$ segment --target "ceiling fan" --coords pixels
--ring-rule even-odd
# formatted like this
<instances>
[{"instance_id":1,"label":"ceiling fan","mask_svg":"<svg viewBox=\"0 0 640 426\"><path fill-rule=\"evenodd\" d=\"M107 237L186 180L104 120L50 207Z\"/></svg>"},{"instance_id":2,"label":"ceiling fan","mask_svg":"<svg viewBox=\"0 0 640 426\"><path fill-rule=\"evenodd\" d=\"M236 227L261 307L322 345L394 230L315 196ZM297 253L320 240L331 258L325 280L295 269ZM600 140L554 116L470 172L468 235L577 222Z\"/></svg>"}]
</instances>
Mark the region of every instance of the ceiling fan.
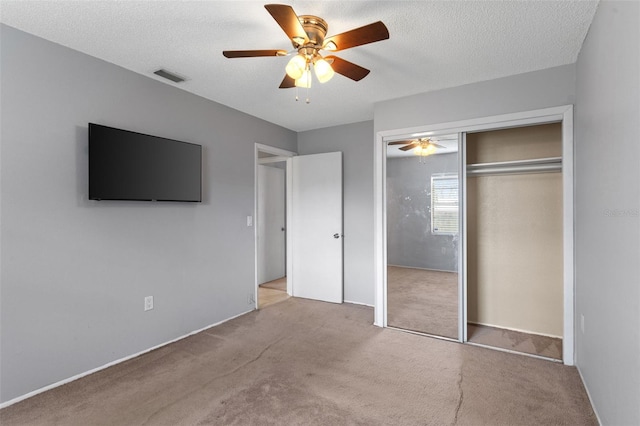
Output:
<instances>
[{"instance_id":1,"label":"ceiling fan","mask_svg":"<svg viewBox=\"0 0 640 426\"><path fill-rule=\"evenodd\" d=\"M328 23L321 18L311 15L297 15L291 6L279 4L269 4L265 7L289 38L295 50L290 51L282 50L243 50L223 51L223 55L228 58L236 58L274 56L280 57L296 53L286 66L286 74L279 87L284 88L301 87L310 89L312 80L311 69L313 67L317 80L322 83L329 81L336 72L355 81L359 81L368 75L370 70L340 58L334 55L324 57L320 54L321 50L335 52L366 44L388 39L389 33L385 25L380 21L326 38Z\"/></svg>"}]
</instances>

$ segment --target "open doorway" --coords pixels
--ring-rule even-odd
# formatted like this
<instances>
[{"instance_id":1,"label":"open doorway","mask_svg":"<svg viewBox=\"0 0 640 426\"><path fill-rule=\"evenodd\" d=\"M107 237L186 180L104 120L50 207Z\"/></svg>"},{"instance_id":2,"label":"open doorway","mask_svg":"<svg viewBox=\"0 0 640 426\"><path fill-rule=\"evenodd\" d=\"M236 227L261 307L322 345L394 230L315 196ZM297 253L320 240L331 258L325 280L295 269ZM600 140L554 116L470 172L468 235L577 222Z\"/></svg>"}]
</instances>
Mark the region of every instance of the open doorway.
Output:
<instances>
[{"instance_id":1,"label":"open doorway","mask_svg":"<svg viewBox=\"0 0 640 426\"><path fill-rule=\"evenodd\" d=\"M287 250L286 207L286 176L287 172L286 161L293 153L262 145L256 144L256 158L255 181L256 187L255 200L256 270L256 305L258 309L287 299L290 295L287 284L287 261L286 256Z\"/></svg>"},{"instance_id":2,"label":"open doorway","mask_svg":"<svg viewBox=\"0 0 640 426\"><path fill-rule=\"evenodd\" d=\"M255 238L255 290L253 301L257 309L265 306L259 295L279 291L278 301L292 296L336 303L343 303L343 272L342 157L342 152L333 152L299 156L292 152L255 143L255 192L254 196ZM259 199L269 202L276 198L271 196L261 196L261 191L268 192L265 175L280 174L273 169L283 170L285 191L285 219L271 221L261 215L271 209ZM284 277L282 270L274 275L262 275L268 269L265 265L265 260L272 255L271 251L279 251L284 244L284 258L276 261L277 265L285 265ZM269 232L281 241L274 250L269 244ZM268 222L272 222L270 230L266 228ZM286 281L286 295L282 290Z\"/></svg>"}]
</instances>

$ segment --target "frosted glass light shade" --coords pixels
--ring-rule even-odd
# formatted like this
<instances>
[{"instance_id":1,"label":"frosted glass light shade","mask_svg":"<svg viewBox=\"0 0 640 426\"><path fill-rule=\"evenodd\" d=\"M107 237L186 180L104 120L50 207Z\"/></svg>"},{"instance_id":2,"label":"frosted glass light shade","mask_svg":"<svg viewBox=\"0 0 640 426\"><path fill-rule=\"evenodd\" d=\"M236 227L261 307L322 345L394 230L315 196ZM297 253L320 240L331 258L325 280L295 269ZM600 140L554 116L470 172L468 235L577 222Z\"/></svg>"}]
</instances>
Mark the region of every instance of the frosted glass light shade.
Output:
<instances>
[{"instance_id":1,"label":"frosted glass light shade","mask_svg":"<svg viewBox=\"0 0 640 426\"><path fill-rule=\"evenodd\" d=\"M415 155L422 156L428 156L436 152L437 148L434 145L430 144L422 145L422 144L414 149Z\"/></svg>"},{"instance_id":2,"label":"frosted glass light shade","mask_svg":"<svg viewBox=\"0 0 640 426\"><path fill-rule=\"evenodd\" d=\"M306 66L306 59L300 55L296 55L289 61L285 69L288 76L295 80L301 78L305 72Z\"/></svg>"},{"instance_id":3,"label":"frosted glass light shade","mask_svg":"<svg viewBox=\"0 0 640 426\"><path fill-rule=\"evenodd\" d=\"M425 148L424 153L425 151L424 155L430 155L436 152L437 149L434 145L430 144Z\"/></svg>"},{"instance_id":4,"label":"frosted glass light shade","mask_svg":"<svg viewBox=\"0 0 640 426\"><path fill-rule=\"evenodd\" d=\"M302 76L299 78L295 80L295 86L305 88L310 88L311 86L312 78L311 73L308 69L307 71L303 72Z\"/></svg>"},{"instance_id":5,"label":"frosted glass light shade","mask_svg":"<svg viewBox=\"0 0 640 426\"><path fill-rule=\"evenodd\" d=\"M334 76L335 72L327 61L323 59L317 59L314 64L314 70L317 78L320 83L324 83L330 80Z\"/></svg>"}]
</instances>

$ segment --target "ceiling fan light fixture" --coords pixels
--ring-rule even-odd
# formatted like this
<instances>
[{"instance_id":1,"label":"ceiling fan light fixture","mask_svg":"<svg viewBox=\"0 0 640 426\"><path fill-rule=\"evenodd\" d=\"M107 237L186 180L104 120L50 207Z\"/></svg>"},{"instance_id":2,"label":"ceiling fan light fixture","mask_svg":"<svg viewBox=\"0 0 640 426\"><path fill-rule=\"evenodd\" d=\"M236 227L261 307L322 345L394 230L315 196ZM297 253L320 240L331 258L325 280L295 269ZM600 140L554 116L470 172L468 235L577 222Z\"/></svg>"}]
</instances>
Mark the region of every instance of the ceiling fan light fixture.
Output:
<instances>
[{"instance_id":1,"label":"ceiling fan light fixture","mask_svg":"<svg viewBox=\"0 0 640 426\"><path fill-rule=\"evenodd\" d=\"M297 80L301 78L305 73L307 66L307 62L305 58L301 55L295 55L288 63L285 69L286 72L292 79Z\"/></svg>"},{"instance_id":2,"label":"ceiling fan light fixture","mask_svg":"<svg viewBox=\"0 0 640 426\"><path fill-rule=\"evenodd\" d=\"M333 77L335 73L332 67L327 61L320 57L319 59L315 60L314 65L314 70L317 78L320 83L324 83L328 81Z\"/></svg>"}]
</instances>

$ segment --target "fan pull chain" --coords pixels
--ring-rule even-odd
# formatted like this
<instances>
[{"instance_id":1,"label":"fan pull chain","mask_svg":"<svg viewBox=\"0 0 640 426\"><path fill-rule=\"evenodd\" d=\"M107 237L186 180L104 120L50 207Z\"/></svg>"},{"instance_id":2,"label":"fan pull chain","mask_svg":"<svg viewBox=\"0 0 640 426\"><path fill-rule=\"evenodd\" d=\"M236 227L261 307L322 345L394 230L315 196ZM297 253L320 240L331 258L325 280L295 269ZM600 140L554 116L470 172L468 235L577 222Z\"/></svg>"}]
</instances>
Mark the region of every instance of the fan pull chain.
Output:
<instances>
[{"instance_id":1,"label":"fan pull chain","mask_svg":"<svg viewBox=\"0 0 640 426\"><path fill-rule=\"evenodd\" d=\"M306 77L306 97L305 101L308 105L310 102L310 93L311 79L312 77L310 69L310 65L311 64L307 63L305 72L304 73L304 77ZM296 103L300 99L299 94L298 87L302 87L297 84L300 80L296 80L295 89L295 99Z\"/></svg>"},{"instance_id":2,"label":"fan pull chain","mask_svg":"<svg viewBox=\"0 0 640 426\"><path fill-rule=\"evenodd\" d=\"M310 104L310 90L312 78L311 71L311 62L308 61L307 64L306 69L307 81L306 90L306 104Z\"/></svg>"}]
</instances>

